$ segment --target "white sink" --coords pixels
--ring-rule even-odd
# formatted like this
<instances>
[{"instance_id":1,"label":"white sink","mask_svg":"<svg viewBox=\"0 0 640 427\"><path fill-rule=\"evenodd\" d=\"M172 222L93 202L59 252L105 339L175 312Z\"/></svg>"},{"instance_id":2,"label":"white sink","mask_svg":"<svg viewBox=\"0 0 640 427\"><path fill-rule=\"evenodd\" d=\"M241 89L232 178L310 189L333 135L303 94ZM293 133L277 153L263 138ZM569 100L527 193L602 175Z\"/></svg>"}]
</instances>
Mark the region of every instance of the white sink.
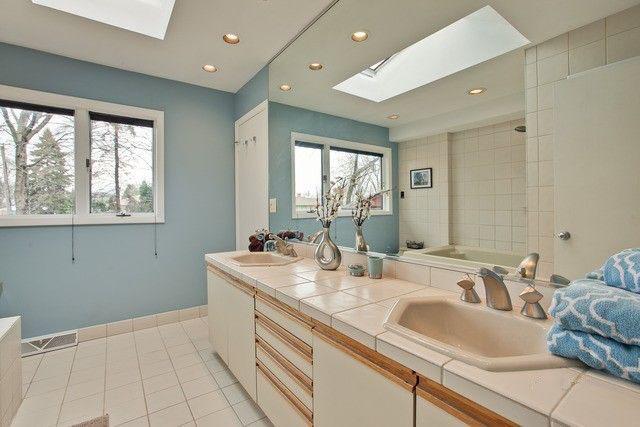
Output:
<instances>
[{"instance_id":1,"label":"white sink","mask_svg":"<svg viewBox=\"0 0 640 427\"><path fill-rule=\"evenodd\" d=\"M240 266L278 266L290 264L296 262L302 258L300 257L295 257L285 256L271 252L249 252L230 257L230 261Z\"/></svg>"},{"instance_id":2,"label":"white sink","mask_svg":"<svg viewBox=\"0 0 640 427\"><path fill-rule=\"evenodd\" d=\"M483 303L475 304L465 303L454 297L435 296L425 297L402 298L395 305L385 320L384 327L430 349L440 352L453 358L489 371L511 371L578 366L578 362L553 355L548 352L546 345L546 334L552 324L551 320L535 320L524 317L517 311L501 311L488 308Z\"/></svg>"}]
</instances>

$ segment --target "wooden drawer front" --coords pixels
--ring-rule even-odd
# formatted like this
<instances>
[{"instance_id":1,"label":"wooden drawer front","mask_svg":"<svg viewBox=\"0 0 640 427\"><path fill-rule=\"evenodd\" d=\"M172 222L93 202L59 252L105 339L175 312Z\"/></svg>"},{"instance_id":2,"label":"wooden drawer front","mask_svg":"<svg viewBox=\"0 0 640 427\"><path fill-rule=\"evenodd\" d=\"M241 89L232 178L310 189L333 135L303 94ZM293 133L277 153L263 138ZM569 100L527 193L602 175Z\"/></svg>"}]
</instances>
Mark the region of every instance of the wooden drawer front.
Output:
<instances>
[{"instance_id":1,"label":"wooden drawer front","mask_svg":"<svg viewBox=\"0 0 640 427\"><path fill-rule=\"evenodd\" d=\"M312 344L312 330L310 326L299 320L272 304L261 298L256 298L256 310L264 315L290 333L311 347Z\"/></svg>"},{"instance_id":2,"label":"wooden drawer front","mask_svg":"<svg viewBox=\"0 0 640 427\"><path fill-rule=\"evenodd\" d=\"M257 402L260 407L265 413L271 422L277 427L306 427L312 425L312 413L294 396L279 381L266 367L257 361Z\"/></svg>"},{"instance_id":3,"label":"wooden drawer front","mask_svg":"<svg viewBox=\"0 0 640 427\"><path fill-rule=\"evenodd\" d=\"M256 352L257 360L263 364L284 386L310 410L313 410L312 381L280 355L267 345L259 340L256 347Z\"/></svg>"},{"instance_id":4,"label":"wooden drawer front","mask_svg":"<svg viewBox=\"0 0 640 427\"><path fill-rule=\"evenodd\" d=\"M310 355L284 340L278 335L258 321L256 324L256 336L261 339L283 356L297 368L304 373L307 377L312 378L313 374L312 367L312 359Z\"/></svg>"}]
</instances>

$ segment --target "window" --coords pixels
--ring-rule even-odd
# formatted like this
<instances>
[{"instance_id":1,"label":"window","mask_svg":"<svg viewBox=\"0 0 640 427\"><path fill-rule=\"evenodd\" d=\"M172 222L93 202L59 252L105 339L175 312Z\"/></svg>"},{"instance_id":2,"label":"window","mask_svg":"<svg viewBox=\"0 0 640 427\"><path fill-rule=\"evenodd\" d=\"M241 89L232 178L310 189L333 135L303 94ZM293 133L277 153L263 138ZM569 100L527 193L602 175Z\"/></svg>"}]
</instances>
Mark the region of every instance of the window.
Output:
<instances>
[{"instance_id":1,"label":"window","mask_svg":"<svg viewBox=\"0 0 640 427\"><path fill-rule=\"evenodd\" d=\"M330 180L335 182L338 178L357 177L355 182L352 181L346 189L344 207L350 209L354 209L355 197L359 191L366 195L379 193L382 189L382 163L383 155L378 153L374 153L335 147L330 147ZM383 209L381 196L375 198L372 204L372 209Z\"/></svg>"},{"instance_id":2,"label":"window","mask_svg":"<svg viewBox=\"0 0 640 427\"><path fill-rule=\"evenodd\" d=\"M74 209L74 111L36 105L0 100L0 167L2 171L0 178L0 215L7 216L25 215L72 214Z\"/></svg>"},{"instance_id":3,"label":"window","mask_svg":"<svg viewBox=\"0 0 640 427\"><path fill-rule=\"evenodd\" d=\"M341 216L350 215L358 190L367 195L378 193L391 188L391 148L296 133L292 133L292 151L293 207L292 212L293 218L307 218L315 216L309 211L315 207L317 197L327 190L330 182L342 177L359 177L347 187ZM377 196L373 202L372 215L392 214L392 198L389 192Z\"/></svg>"},{"instance_id":4,"label":"window","mask_svg":"<svg viewBox=\"0 0 640 427\"><path fill-rule=\"evenodd\" d=\"M0 226L133 223L163 222L163 112L39 92L0 85Z\"/></svg>"},{"instance_id":5,"label":"window","mask_svg":"<svg viewBox=\"0 0 640 427\"><path fill-rule=\"evenodd\" d=\"M94 213L112 212L119 213L153 212L153 194L152 190L153 180L153 121L139 120L90 112L91 140L90 211Z\"/></svg>"},{"instance_id":6,"label":"window","mask_svg":"<svg viewBox=\"0 0 640 427\"><path fill-rule=\"evenodd\" d=\"M336 85L334 89L375 102L381 102L425 85L499 56L530 43L531 42L490 6L485 6L396 53L387 59L382 60Z\"/></svg>"},{"instance_id":7,"label":"window","mask_svg":"<svg viewBox=\"0 0 640 427\"><path fill-rule=\"evenodd\" d=\"M316 203L316 199L322 192L322 145L300 142L294 142L295 158L295 179L294 208L296 213L301 214L307 213L311 209L315 208Z\"/></svg>"}]
</instances>

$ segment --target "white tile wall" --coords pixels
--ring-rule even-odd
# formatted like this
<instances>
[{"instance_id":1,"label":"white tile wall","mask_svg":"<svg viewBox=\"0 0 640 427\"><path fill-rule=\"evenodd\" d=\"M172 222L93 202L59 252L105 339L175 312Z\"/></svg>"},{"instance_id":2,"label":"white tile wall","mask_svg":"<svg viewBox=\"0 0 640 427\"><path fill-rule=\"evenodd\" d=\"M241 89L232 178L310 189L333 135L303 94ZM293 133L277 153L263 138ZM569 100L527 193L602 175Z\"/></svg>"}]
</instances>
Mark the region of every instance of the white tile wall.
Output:
<instances>
[{"instance_id":1,"label":"white tile wall","mask_svg":"<svg viewBox=\"0 0 640 427\"><path fill-rule=\"evenodd\" d=\"M11 325L7 329L0 337L0 427L9 427L22 401L22 367L20 353L21 327L20 317L14 319L2 319L6 322L11 321Z\"/></svg>"},{"instance_id":2,"label":"white tile wall","mask_svg":"<svg viewBox=\"0 0 640 427\"><path fill-rule=\"evenodd\" d=\"M399 190L404 191L405 197L400 202L399 247L405 246L407 240L424 241L426 246L440 246L449 244L450 237L449 224L449 134L441 134L399 144ZM431 167L433 171L433 188L425 189L411 189L409 179L410 170Z\"/></svg>"},{"instance_id":3,"label":"white tile wall","mask_svg":"<svg viewBox=\"0 0 640 427\"><path fill-rule=\"evenodd\" d=\"M525 124L523 119L462 131L451 134L450 176L451 186L451 242L456 244L524 253L526 231L525 134L514 131L515 126ZM550 54L559 48L551 46L546 54Z\"/></svg>"},{"instance_id":4,"label":"white tile wall","mask_svg":"<svg viewBox=\"0 0 640 427\"><path fill-rule=\"evenodd\" d=\"M538 277L542 279L547 278L553 273L554 191L553 150L553 87L556 82L574 74L607 64L640 55L640 4L626 10L559 36L526 50L525 55L526 118L527 130L526 151L527 198L527 252L540 252L541 258L538 268Z\"/></svg>"}]
</instances>

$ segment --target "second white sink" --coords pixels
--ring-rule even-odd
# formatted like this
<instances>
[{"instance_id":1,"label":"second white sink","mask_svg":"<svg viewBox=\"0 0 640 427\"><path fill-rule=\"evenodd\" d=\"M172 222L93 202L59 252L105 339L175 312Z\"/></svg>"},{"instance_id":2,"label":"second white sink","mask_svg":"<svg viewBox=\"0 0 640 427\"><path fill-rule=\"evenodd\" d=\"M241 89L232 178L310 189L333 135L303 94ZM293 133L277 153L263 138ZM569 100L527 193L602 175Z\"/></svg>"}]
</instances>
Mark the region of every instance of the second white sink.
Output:
<instances>
[{"instance_id":1,"label":"second white sink","mask_svg":"<svg viewBox=\"0 0 640 427\"><path fill-rule=\"evenodd\" d=\"M551 320L542 321L525 318L515 311L501 311L490 309L482 304L471 304L462 302L453 297L427 297L404 298L399 300L389 314L384 324L385 328L426 347L462 361L489 371L510 371L577 366L577 362L556 356L548 352L546 345L546 334L552 324Z\"/></svg>"}]
</instances>

